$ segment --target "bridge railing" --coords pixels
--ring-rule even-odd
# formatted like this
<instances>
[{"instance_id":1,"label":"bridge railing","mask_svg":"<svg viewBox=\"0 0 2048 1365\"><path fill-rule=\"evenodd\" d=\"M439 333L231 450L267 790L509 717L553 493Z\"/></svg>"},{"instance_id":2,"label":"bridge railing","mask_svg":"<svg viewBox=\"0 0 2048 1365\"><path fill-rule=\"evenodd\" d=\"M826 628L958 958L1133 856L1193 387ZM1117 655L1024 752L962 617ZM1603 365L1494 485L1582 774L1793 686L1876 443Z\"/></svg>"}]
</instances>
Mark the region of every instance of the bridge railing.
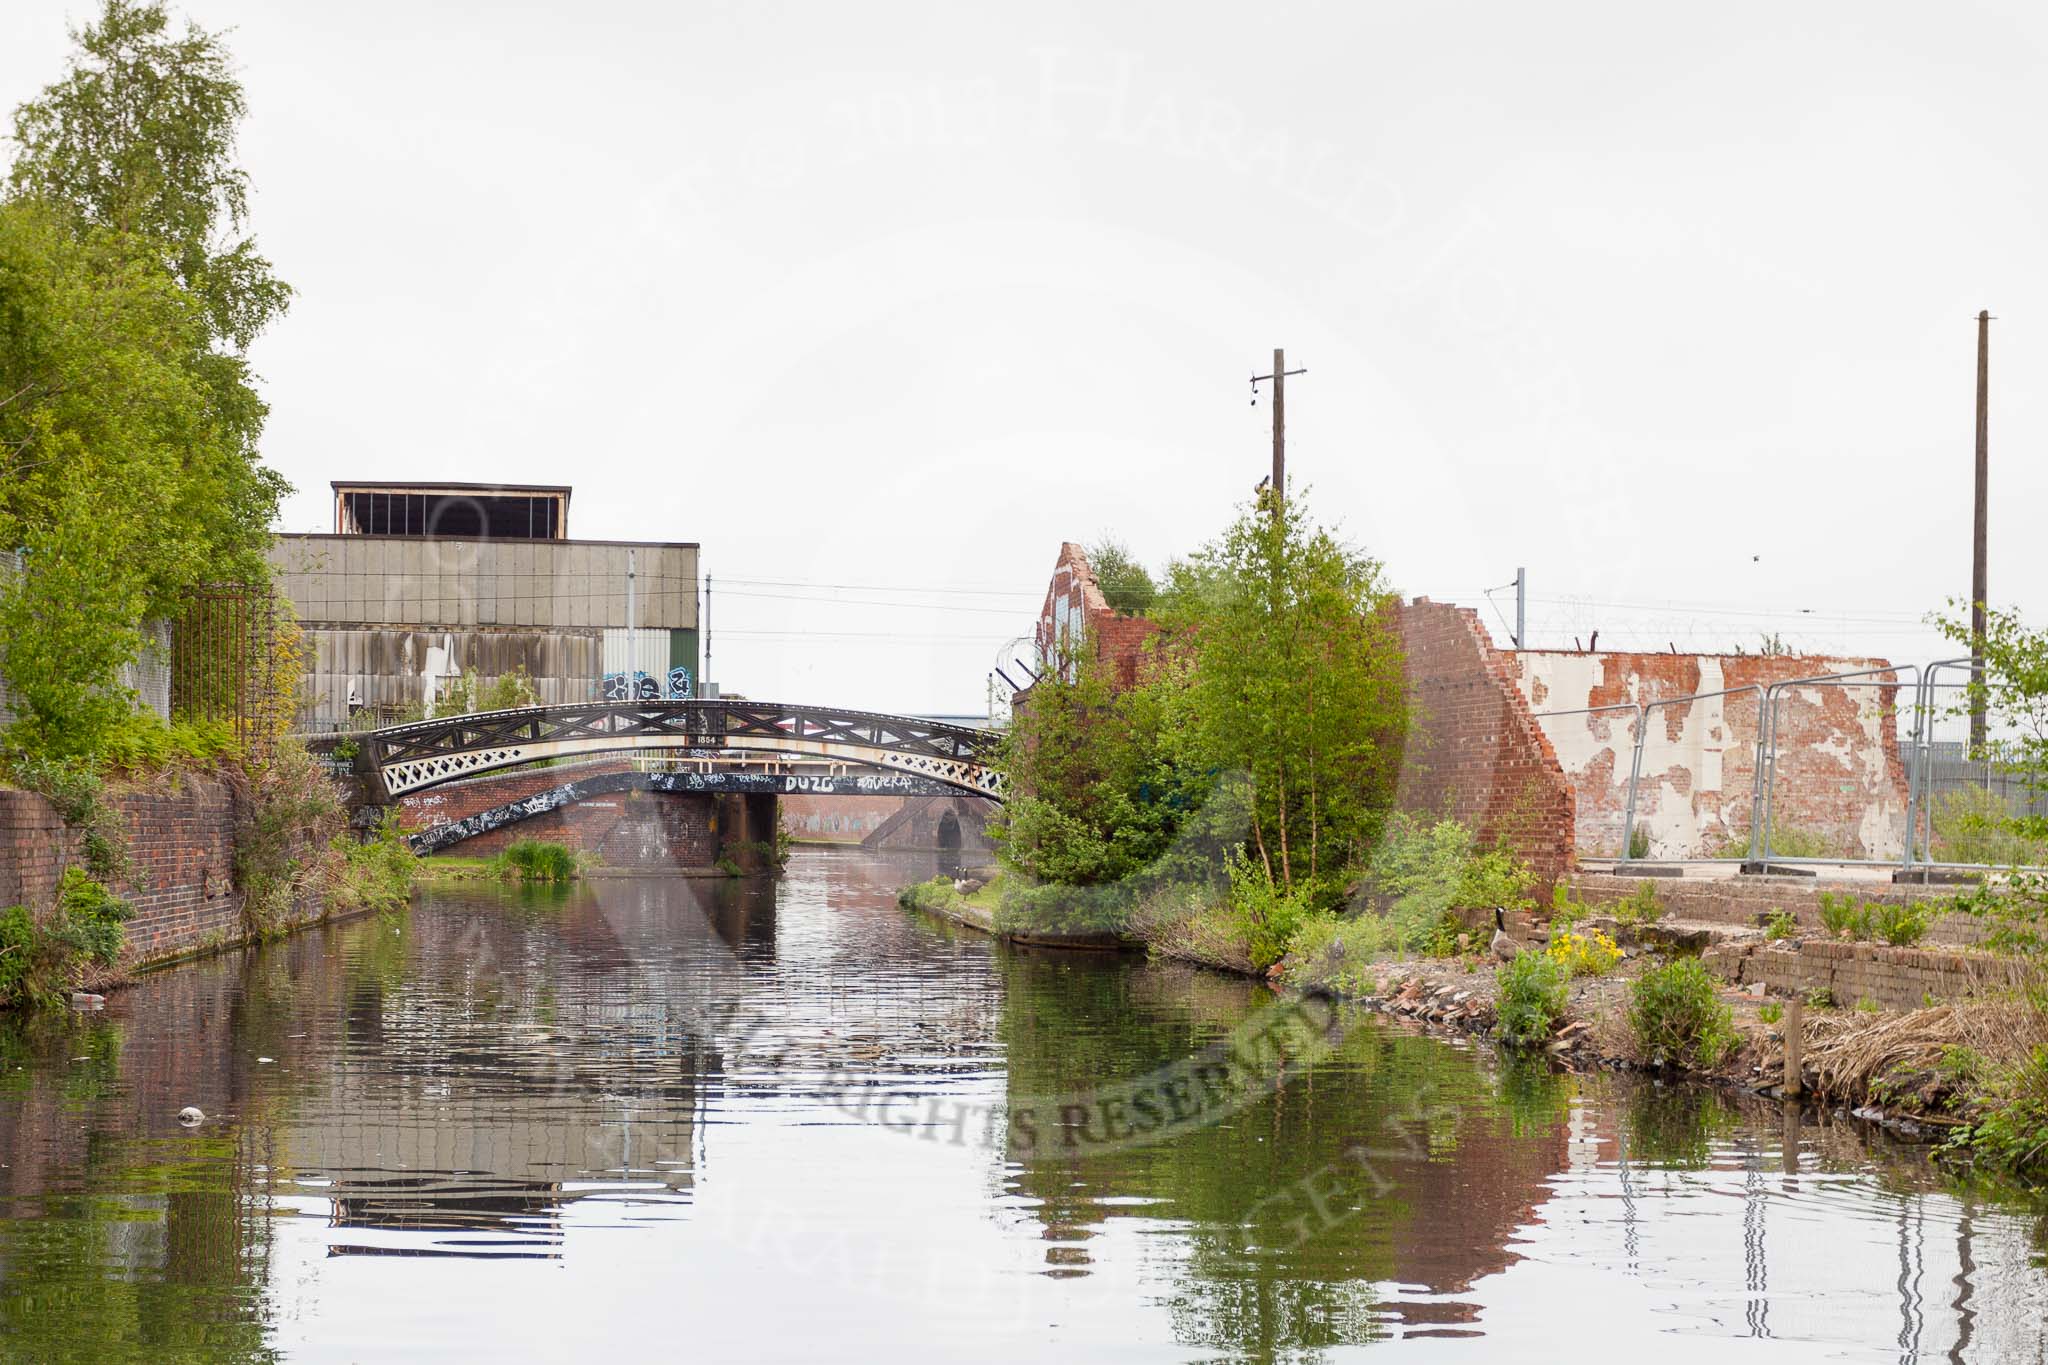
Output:
<instances>
[{"instance_id":1,"label":"bridge railing","mask_svg":"<svg viewBox=\"0 0 2048 1365\"><path fill-rule=\"evenodd\" d=\"M992 764L1002 737L994 732L918 718L836 708L721 699L625 702L523 708L419 721L370 732L363 737L361 763L388 797L455 779L568 754L628 750L785 752L797 755L839 756L927 776L962 790L998 796L1002 783Z\"/></svg>"}]
</instances>

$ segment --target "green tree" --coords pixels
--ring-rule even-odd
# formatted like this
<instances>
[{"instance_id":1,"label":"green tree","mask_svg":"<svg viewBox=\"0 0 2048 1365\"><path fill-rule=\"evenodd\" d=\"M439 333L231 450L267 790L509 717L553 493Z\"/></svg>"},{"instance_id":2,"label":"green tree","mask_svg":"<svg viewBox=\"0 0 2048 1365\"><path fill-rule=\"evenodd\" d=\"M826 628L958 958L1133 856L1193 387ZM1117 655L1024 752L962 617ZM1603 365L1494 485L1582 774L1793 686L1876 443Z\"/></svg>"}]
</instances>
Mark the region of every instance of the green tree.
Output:
<instances>
[{"instance_id":1,"label":"green tree","mask_svg":"<svg viewBox=\"0 0 2048 1365\"><path fill-rule=\"evenodd\" d=\"M1221 538L1173 569L1161 615L1173 648L1186 648L1193 660L1189 708L1199 749L1213 767L1247 774L1250 781L1250 856L1270 884L1292 895L1301 889L1327 888L1332 899L1340 876L1364 862L1394 793L1407 717L1402 650L1379 564L1308 520L1306 496L1296 494L1276 514L1269 499L1245 508Z\"/></svg>"},{"instance_id":2,"label":"green tree","mask_svg":"<svg viewBox=\"0 0 2048 1365\"><path fill-rule=\"evenodd\" d=\"M538 694L524 665L517 665L512 671L485 682L474 670L466 670L447 686L431 710L431 717L436 718L538 706Z\"/></svg>"},{"instance_id":3,"label":"green tree","mask_svg":"<svg viewBox=\"0 0 2048 1365\"><path fill-rule=\"evenodd\" d=\"M9 177L15 193L65 207L81 224L152 242L167 269L199 301L213 336L239 351L284 311L292 294L243 231L248 209L249 179L234 157L239 123L246 113L246 98L222 39L189 23L175 35L163 4L107 0L98 22L72 33L78 49L64 78L15 111L14 137L20 148Z\"/></svg>"},{"instance_id":4,"label":"green tree","mask_svg":"<svg viewBox=\"0 0 2048 1365\"><path fill-rule=\"evenodd\" d=\"M1072 886L1098 886L1128 880L1149 868L1168 848L1183 818L1205 799L1208 782L1198 757L1188 747L1186 668L1164 659L1137 688L1116 691L1114 665L1100 660L1086 642L1063 667L1053 668L1031 689L1006 738L1003 763L1013 790L996 830L1007 862L1036 881Z\"/></svg>"},{"instance_id":5,"label":"green tree","mask_svg":"<svg viewBox=\"0 0 2048 1365\"><path fill-rule=\"evenodd\" d=\"M1117 540L1104 536L1086 548L1088 561L1107 603L1113 610L1130 615L1143 615L1150 611L1158 596L1157 587L1149 571Z\"/></svg>"},{"instance_id":6,"label":"green tree","mask_svg":"<svg viewBox=\"0 0 2048 1365\"><path fill-rule=\"evenodd\" d=\"M17 110L9 197L0 203L0 548L21 552L21 571L0 580L0 670L19 699L10 747L57 758L93 758L129 706L115 673L137 655L142 621L174 613L194 585L208 580L266 583L268 530L287 484L260 463L256 447L267 412L238 349L282 309L288 293L247 239L223 240L244 218L248 186L231 153L244 100L219 39L195 29L173 38L162 7L110 0L97 23L75 34L80 49L66 78Z\"/></svg>"},{"instance_id":7,"label":"green tree","mask_svg":"<svg viewBox=\"0 0 2048 1365\"><path fill-rule=\"evenodd\" d=\"M1958 711L1980 704L1993 719L2003 738L2001 757L2019 769L2037 795L2048 791L2048 632L2028 626L2017 611L1987 608L1981 656L1985 665L1981 675L1972 680ZM1949 615L1935 619L1943 634L1967 650L1975 650L1967 603L1951 602ZM2034 831L2034 838L2048 834L2048 827Z\"/></svg>"}]
</instances>

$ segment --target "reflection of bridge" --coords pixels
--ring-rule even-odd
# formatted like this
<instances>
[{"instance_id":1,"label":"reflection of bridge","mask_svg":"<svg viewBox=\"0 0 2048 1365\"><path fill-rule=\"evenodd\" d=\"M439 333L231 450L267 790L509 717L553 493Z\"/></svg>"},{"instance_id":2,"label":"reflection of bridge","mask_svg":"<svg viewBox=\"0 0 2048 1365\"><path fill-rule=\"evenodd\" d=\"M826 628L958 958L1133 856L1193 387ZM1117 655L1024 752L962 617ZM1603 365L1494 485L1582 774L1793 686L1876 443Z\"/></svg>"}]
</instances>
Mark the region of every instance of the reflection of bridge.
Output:
<instances>
[{"instance_id":1,"label":"reflection of bridge","mask_svg":"<svg viewBox=\"0 0 2048 1365\"><path fill-rule=\"evenodd\" d=\"M695 758L764 754L810 756L910 774L961 792L1001 800L1002 780L992 763L998 736L990 731L909 717L828 708L733 700L680 700L527 708L443 718L381 729L363 735L358 762L371 775L376 796L386 800L455 780L562 757L609 753L627 753Z\"/></svg>"},{"instance_id":2,"label":"reflection of bridge","mask_svg":"<svg viewBox=\"0 0 2048 1365\"><path fill-rule=\"evenodd\" d=\"M845 771L842 765L796 765L784 764L738 766L730 759L695 770L661 772L609 771L581 774L540 792L524 795L409 834L409 841L416 854L438 853L466 840L597 796L631 792L774 795L938 796L956 794L957 789L933 779L897 772Z\"/></svg>"}]
</instances>

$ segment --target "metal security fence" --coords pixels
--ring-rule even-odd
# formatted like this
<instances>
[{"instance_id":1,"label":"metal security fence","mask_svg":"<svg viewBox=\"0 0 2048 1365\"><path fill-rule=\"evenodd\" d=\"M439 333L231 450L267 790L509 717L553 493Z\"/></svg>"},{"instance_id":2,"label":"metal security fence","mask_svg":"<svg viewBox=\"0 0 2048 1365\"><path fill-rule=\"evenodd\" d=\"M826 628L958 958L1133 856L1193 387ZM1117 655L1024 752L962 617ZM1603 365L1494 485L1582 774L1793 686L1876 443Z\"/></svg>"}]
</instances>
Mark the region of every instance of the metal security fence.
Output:
<instances>
[{"instance_id":1,"label":"metal security fence","mask_svg":"<svg viewBox=\"0 0 2048 1365\"><path fill-rule=\"evenodd\" d=\"M1565 760L1569 750L1582 761L1569 775L1577 795L1580 855L1623 863L1857 864L1900 867L1989 868L2048 866L2048 844L2013 829L2013 816L2048 816L2048 794L2017 761L2015 746L1996 736L1977 749L1967 739L1972 661L1959 659L1793 678L1657 699L1535 713ZM1587 733L1554 722L1583 716Z\"/></svg>"}]
</instances>

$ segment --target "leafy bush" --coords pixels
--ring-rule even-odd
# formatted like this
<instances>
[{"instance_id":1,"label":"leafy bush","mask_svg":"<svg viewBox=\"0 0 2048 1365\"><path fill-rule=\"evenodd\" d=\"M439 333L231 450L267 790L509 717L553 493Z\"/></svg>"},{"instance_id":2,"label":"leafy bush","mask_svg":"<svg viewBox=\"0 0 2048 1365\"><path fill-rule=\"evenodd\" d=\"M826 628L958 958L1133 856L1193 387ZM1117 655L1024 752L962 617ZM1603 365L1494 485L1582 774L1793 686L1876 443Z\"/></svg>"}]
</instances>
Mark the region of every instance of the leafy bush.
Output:
<instances>
[{"instance_id":1,"label":"leafy bush","mask_svg":"<svg viewBox=\"0 0 2048 1365\"><path fill-rule=\"evenodd\" d=\"M1839 851L1833 841L1822 833L1774 824L1770 828L1769 855L1773 857L1822 859L1839 856ZM1714 853L1714 857L1725 859L1747 859L1751 854L1751 834L1745 830L1731 835Z\"/></svg>"},{"instance_id":2,"label":"leafy bush","mask_svg":"<svg viewBox=\"0 0 2048 1365\"><path fill-rule=\"evenodd\" d=\"M1548 927L1553 935L1572 930L1589 912L1589 908L1583 903L1572 898L1567 884L1561 881L1554 885L1548 923Z\"/></svg>"},{"instance_id":3,"label":"leafy bush","mask_svg":"<svg viewBox=\"0 0 2048 1365\"><path fill-rule=\"evenodd\" d=\"M1569 973L1561 963L1546 954L1524 952L1496 970L1498 1022L1501 1040L1511 1046L1537 1046L1548 1040L1567 1002Z\"/></svg>"},{"instance_id":4,"label":"leafy bush","mask_svg":"<svg viewBox=\"0 0 2048 1365\"><path fill-rule=\"evenodd\" d=\"M109 728L103 739L99 757L107 769L140 773L209 765L239 755L240 747L231 727L223 722L203 719L182 720L168 724L152 713L145 711L130 715Z\"/></svg>"},{"instance_id":5,"label":"leafy bush","mask_svg":"<svg viewBox=\"0 0 2048 1365\"><path fill-rule=\"evenodd\" d=\"M26 906L14 905L0 912L0 1003L13 1003L23 994L25 985L34 975L41 939L38 928Z\"/></svg>"},{"instance_id":6,"label":"leafy bush","mask_svg":"<svg viewBox=\"0 0 2048 1365\"><path fill-rule=\"evenodd\" d=\"M1640 1058L1676 1062L1703 1068L1716 1066L1740 1041L1732 1026L1732 1010L1718 998L1715 980L1698 958L1684 957L1667 962L1644 973L1633 985L1626 1015Z\"/></svg>"},{"instance_id":7,"label":"leafy bush","mask_svg":"<svg viewBox=\"0 0 2048 1365\"><path fill-rule=\"evenodd\" d=\"M1979 1154L2023 1177L2037 1177L2048 1170L2048 1044L2037 1044L2017 1062L2000 1070L1991 1083L1989 1104L1984 1114L1958 1137Z\"/></svg>"},{"instance_id":8,"label":"leafy bush","mask_svg":"<svg viewBox=\"0 0 2048 1365\"><path fill-rule=\"evenodd\" d=\"M431 709L431 718L441 718L477 713L530 707L538 704L537 692L523 664L508 672L492 679L487 684L474 670L466 670L448 684Z\"/></svg>"},{"instance_id":9,"label":"leafy bush","mask_svg":"<svg viewBox=\"0 0 2048 1365\"><path fill-rule=\"evenodd\" d=\"M253 772L249 794L237 827L234 871L237 888L242 892L245 930L254 938L269 938L283 931L299 903L324 888L323 881L333 859L320 857L345 821L336 789L321 767L299 743L280 743L273 747L265 764Z\"/></svg>"},{"instance_id":10,"label":"leafy bush","mask_svg":"<svg viewBox=\"0 0 2048 1365\"><path fill-rule=\"evenodd\" d=\"M1159 596L1157 586L1144 565L1134 558L1120 541L1104 536L1086 548L1087 560L1107 603L1113 611L1133 615L1145 615Z\"/></svg>"},{"instance_id":11,"label":"leafy bush","mask_svg":"<svg viewBox=\"0 0 2048 1365\"><path fill-rule=\"evenodd\" d=\"M1625 927L1656 923L1663 917L1664 909L1655 882L1643 879L1631 895L1614 906L1615 919Z\"/></svg>"},{"instance_id":12,"label":"leafy bush","mask_svg":"<svg viewBox=\"0 0 2048 1365\"><path fill-rule=\"evenodd\" d=\"M1370 865L1368 884L1385 907L1407 950L1448 952L1464 926L1460 911L1487 911L1496 905L1511 910L1532 908L1534 901L1525 894L1535 875L1505 848L1477 851L1469 827L1449 818L1426 826L1402 812L1391 817Z\"/></svg>"},{"instance_id":13,"label":"leafy bush","mask_svg":"<svg viewBox=\"0 0 2048 1365\"><path fill-rule=\"evenodd\" d=\"M1386 917L1368 912L1350 916L1319 914L1308 918L1298 929L1288 955L1288 981L1295 986L1328 986L1347 995L1367 995L1373 986L1371 963L1399 955L1403 950L1397 927Z\"/></svg>"},{"instance_id":14,"label":"leafy bush","mask_svg":"<svg viewBox=\"0 0 2048 1365\"><path fill-rule=\"evenodd\" d=\"M406 906L420 864L400 828L395 812L387 812L371 838L360 843L344 834L336 835L331 847L338 856L338 868L329 883L327 905L332 912L390 911Z\"/></svg>"},{"instance_id":15,"label":"leafy bush","mask_svg":"<svg viewBox=\"0 0 2048 1365\"><path fill-rule=\"evenodd\" d=\"M1870 916L1868 906L1855 897L1846 894L1840 895L1823 891L1817 896L1823 926L1830 935L1855 939L1868 938L1870 931Z\"/></svg>"},{"instance_id":16,"label":"leafy bush","mask_svg":"<svg viewBox=\"0 0 2048 1365\"><path fill-rule=\"evenodd\" d=\"M1877 903L1873 907L1872 929L1876 937L1893 946L1910 946L1921 941L1931 925L1933 913L1927 904L1919 902L1905 904Z\"/></svg>"},{"instance_id":17,"label":"leafy bush","mask_svg":"<svg viewBox=\"0 0 2048 1365\"><path fill-rule=\"evenodd\" d=\"M1575 932L1553 933L1545 953L1566 969L1568 977L1605 975L1623 959L1622 949L1603 931L1596 930L1584 935Z\"/></svg>"},{"instance_id":18,"label":"leafy bush","mask_svg":"<svg viewBox=\"0 0 2048 1365\"><path fill-rule=\"evenodd\" d=\"M130 906L88 875L81 866L67 867L59 883L54 933L67 948L91 961L103 965L111 965L117 960L124 940L124 925L133 912Z\"/></svg>"},{"instance_id":19,"label":"leafy bush","mask_svg":"<svg viewBox=\"0 0 2048 1365\"><path fill-rule=\"evenodd\" d=\"M2005 798L1984 788L1974 786L1947 791L1935 798L1930 812L1934 857L1939 861L2000 867L2048 864L2048 844L2024 820L2016 819Z\"/></svg>"},{"instance_id":20,"label":"leafy bush","mask_svg":"<svg viewBox=\"0 0 2048 1365\"><path fill-rule=\"evenodd\" d=\"M1628 843L1628 854L1631 860L1640 860L1648 857L1651 849L1651 842L1649 831L1645 828L1638 826L1630 831Z\"/></svg>"},{"instance_id":21,"label":"leafy bush","mask_svg":"<svg viewBox=\"0 0 2048 1365\"><path fill-rule=\"evenodd\" d=\"M1338 889L1316 880L1299 879L1289 888L1268 877L1261 863L1241 853L1228 858L1229 907L1240 924L1248 957L1254 967L1263 970L1286 954L1298 930L1314 917L1327 914L1339 898Z\"/></svg>"},{"instance_id":22,"label":"leafy bush","mask_svg":"<svg viewBox=\"0 0 2048 1365\"><path fill-rule=\"evenodd\" d=\"M1798 931L1797 917L1782 908L1774 907L1765 924L1765 938L1770 941L1780 941L1794 937Z\"/></svg>"},{"instance_id":23,"label":"leafy bush","mask_svg":"<svg viewBox=\"0 0 2048 1365\"><path fill-rule=\"evenodd\" d=\"M67 867L58 884L56 900L48 915L41 920L20 904L0 911L0 1004L52 1005L60 1001L64 992L78 982L84 964L111 966L118 960L131 908L77 865Z\"/></svg>"},{"instance_id":24,"label":"leafy bush","mask_svg":"<svg viewBox=\"0 0 2048 1365\"><path fill-rule=\"evenodd\" d=\"M1782 1021L1784 1014L1784 1009L1782 1005L1774 1001L1764 1003L1759 1007L1758 1016L1763 1023L1769 1026L1775 1026Z\"/></svg>"},{"instance_id":25,"label":"leafy bush","mask_svg":"<svg viewBox=\"0 0 2048 1365\"><path fill-rule=\"evenodd\" d=\"M1851 895L1822 892L1818 897L1823 925L1831 935L1858 940L1879 940L1895 946L1910 946L1924 938L1939 908L1925 901L1902 904L1862 900Z\"/></svg>"},{"instance_id":26,"label":"leafy bush","mask_svg":"<svg viewBox=\"0 0 2048 1365\"><path fill-rule=\"evenodd\" d=\"M532 883L564 883L574 879L579 873L576 855L564 845L548 841L523 840L510 844L492 863L500 877ZM739 875L736 864L729 875ZM721 868L730 859L720 859Z\"/></svg>"},{"instance_id":27,"label":"leafy bush","mask_svg":"<svg viewBox=\"0 0 2048 1365\"><path fill-rule=\"evenodd\" d=\"M1136 885L1127 882L1094 887L1054 883L1030 885L1015 877L1006 877L1004 890L993 917L999 931L1009 933L1022 932L1047 936L1089 936L1124 933L1130 921L1138 898ZM1220 908L1220 917L1229 920L1237 933L1237 919L1226 904Z\"/></svg>"}]
</instances>

